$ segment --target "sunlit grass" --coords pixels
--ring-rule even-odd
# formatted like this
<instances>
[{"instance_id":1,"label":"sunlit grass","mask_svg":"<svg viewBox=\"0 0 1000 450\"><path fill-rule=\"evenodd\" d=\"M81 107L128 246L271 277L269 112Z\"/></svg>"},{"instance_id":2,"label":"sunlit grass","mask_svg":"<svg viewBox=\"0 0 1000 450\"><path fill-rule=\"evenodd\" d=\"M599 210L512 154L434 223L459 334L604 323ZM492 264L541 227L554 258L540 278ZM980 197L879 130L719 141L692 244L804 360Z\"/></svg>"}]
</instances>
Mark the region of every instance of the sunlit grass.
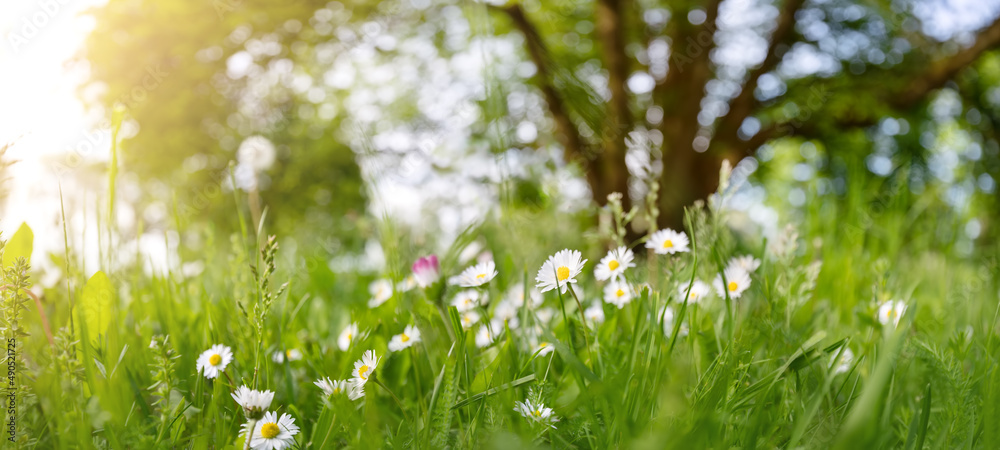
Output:
<instances>
[{"instance_id":1,"label":"sunlit grass","mask_svg":"<svg viewBox=\"0 0 1000 450\"><path fill-rule=\"evenodd\" d=\"M611 201L612 226L599 233L586 232L571 218L556 212L508 210L466 230L440 258L439 278L428 260L411 269L412 262L433 252L406 242L406 233L387 220L380 227L387 264L381 273L336 273L302 264L260 225L246 224L226 245L219 243L204 255L205 270L197 275L149 275L137 267L107 266L95 274L78 272L75 249L68 245L65 280L43 292L43 311L55 329L52 341L46 339L38 311L24 287L32 282L25 264L26 227L7 242L4 251L4 325L19 336L16 352L17 443L25 448L244 448L240 428L250 420L231 395L240 386L275 392L267 410L288 415L301 430L292 437L298 448L376 447L554 447L745 448L998 447L998 413L996 259L978 265L926 249L914 252L901 245L894 254L874 252L841 226L796 233L794 226L769 241L760 236L735 235L725 226L725 211L691 207L684 236L690 238L689 251L659 254L641 242L624 242L627 221L650 212L623 212ZM632 298L620 308L604 299L606 283L595 280L595 265L619 244L633 249L636 265L622 272ZM578 275L554 259L551 291L535 293L535 277L546 258L565 247L581 250L588 261ZM211 380L196 370L197 357L216 343L232 348L233 359ZM744 255L751 285L744 291L737 271L722 271L739 255ZM477 261L495 261L497 276L485 265L469 270L459 287L447 281ZM326 378L349 381L329 396L313 382ZM392 295L382 303L368 301L389 284L368 285L379 278L391 279ZM479 300L452 306L455 295L470 288ZM696 281L718 285L689 300ZM363 395L351 393L351 377L366 379ZM880 311L879 305L891 300L903 301L904 310ZM418 328L420 337L403 347L407 326ZM603 314L600 322L582 313L596 304ZM568 231L546 237L555 225Z\"/></svg>"}]
</instances>

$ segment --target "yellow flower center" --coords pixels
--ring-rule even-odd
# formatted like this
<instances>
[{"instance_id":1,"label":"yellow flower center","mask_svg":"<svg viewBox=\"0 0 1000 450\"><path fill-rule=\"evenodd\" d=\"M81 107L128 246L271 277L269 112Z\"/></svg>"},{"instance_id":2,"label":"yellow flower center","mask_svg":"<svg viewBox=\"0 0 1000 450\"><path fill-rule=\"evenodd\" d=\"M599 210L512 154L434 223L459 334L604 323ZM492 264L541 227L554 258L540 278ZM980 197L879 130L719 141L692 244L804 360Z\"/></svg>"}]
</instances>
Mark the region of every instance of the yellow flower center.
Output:
<instances>
[{"instance_id":1,"label":"yellow flower center","mask_svg":"<svg viewBox=\"0 0 1000 450\"><path fill-rule=\"evenodd\" d=\"M411 338L404 333L402 333L401 336L401 342L408 342L410 339Z\"/></svg>"},{"instance_id":2,"label":"yellow flower center","mask_svg":"<svg viewBox=\"0 0 1000 450\"><path fill-rule=\"evenodd\" d=\"M569 278L570 271L568 267L562 266L557 268L557 277L559 281L563 281Z\"/></svg>"},{"instance_id":3,"label":"yellow flower center","mask_svg":"<svg viewBox=\"0 0 1000 450\"><path fill-rule=\"evenodd\" d=\"M336 387L332 390L333 394L337 394L342 390L338 387Z\"/></svg>"},{"instance_id":4,"label":"yellow flower center","mask_svg":"<svg viewBox=\"0 0 1000 450\"><path fill-rule=\"evenodd\" d=\"M214 354L210 356L209 361L210 365L214 366L219 365L222 361L222 357L218 354Z\"/></svg>"},{"instance_id":5,"label":"yellow flower center","mask_svg":"<svg viewBox=\"0 0 1000 450\"><path fill-rule=\"evenodd\" d=\"M476 279L479 280L484 279L486 276L486 274L478 274L477 276L476 274Z\"/></svg>"},{"instance_id":6,"label":"yellow flower center","mask_svg":"<svg viewBox=\"0 0 1000 450\"><path fill-rule=\"evenodd\" d=\"M280 431L278 425L274 423L265 423L261 428L261 436L266 439L273 439L278 435Z\"/></svg>"},{"instance_id":7,"label":"yellow flower center","mask_svg":"<svg viewBox=\"0 0 1000 450\"><path fill-rule=\"evenodd\" d=\"M734 281L732 281L728 283L728 290L731 292L735 292L738 288L738 284Z\"/></svg>"},{"instance_id":8,"label":"yellow flower center","mask_svg":"<svg viewBox=\"0 0 1000 450\"><path fill-rule=\"evenodd\" d=\"M549 344L546 342L544 342L539 345L540 350L548 346Z\"/></svg>"},{"instance_id":9,"label":"yellow flower center","mask_svg":"<svg viewBox=\"0 0 1000 450\"><path fill-rule=\"evenodd\" d=\"M364 365L359 368L358 372L358 376L363 379L365 380L368 378L368 374L369 368L367 365Z\"/></svg>"},{"instance_id":10,"label":"yellow flower center","mask_svg":"<svg viewBox=\"0 0 1000 450\"><path fill-rule=\"evenodd\" d=\"M541 414L540 410L536 409L533 414L535 415L533 416L540 417L541 415Z\"/></svg>"},{"instance_id":11,"label":"yellow flower center","mask_svg":"<svg viewBox=\"0 0 1000 450\"><path fill-rule=\"evenodd\" d=\"M617 268L621 266L617 260L613 260L608 263L608 266L611 271L618 269Z\"/></svg>"},{"instance_id":12,"label":"yellow flower center","mask_svg":"<svg viewBox=\"0 0 1000 450\"><path fill-rule=\"evenodd\" d=\"M625 291L621 289L619 289L616 291L616 295L617 297L621 297L625 295Z\"/></svg>"},{"instance_id":13,"label":"yellow flower center","mask_svg":"<svg viewBox=\"0 0 1000 450\"><path fill-rule=\"evenodd\" d=\"M352 340L353 335L352 333L348 333L347 335L347 339L348 341Z\"/></svg>"},{"instance_id":14,"label":"yellow flower center","mask_svg":"<svg viewBox=\"0 0 1000 450\"><path fill-rule=\"evenodd\" d=\"M672 240L668 239L666 240L665 240L663 244L663 248L673 248L674 246Z\"/></svg>"},{"instance_id":15,"label":"yellow flower center","mask_svg":"<svg viewBox=\"0 0 1000 450\"><path fill-rule=\"evenodd\" d=\"M887 314L889 318L893 318L896 316L896 312L894 309L890 309Z\"/></svg>"}]
</instances>

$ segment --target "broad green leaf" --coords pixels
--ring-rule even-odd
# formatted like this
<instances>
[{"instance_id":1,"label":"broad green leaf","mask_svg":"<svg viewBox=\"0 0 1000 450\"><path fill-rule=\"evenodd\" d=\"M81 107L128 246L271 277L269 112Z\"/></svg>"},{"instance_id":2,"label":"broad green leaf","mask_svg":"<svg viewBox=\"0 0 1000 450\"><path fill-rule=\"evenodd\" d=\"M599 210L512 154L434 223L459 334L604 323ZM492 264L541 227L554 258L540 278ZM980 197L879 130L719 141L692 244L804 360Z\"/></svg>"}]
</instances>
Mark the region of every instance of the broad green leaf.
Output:
<instances>
[{"instance_id":1,"label":"broad green leaf","mask_svg":"<svg viewBox=\"0 0 1000 450\"><path fill-rule=\"evenodd\" d=\"M105 333L110 323L114 293L110 280L102 271L98 271L89 279L84 288L79 304L82 312L82 317L86 322L87 338L92 341L99 335Z\"/></svg>"},{"instance_id":2,"label":"broad green leaf","mask_svg":"<svg viewBox=\"0 0 1000 450\"><path fill-rule=\"evenodd\" d=\"M30 258L32 253L34 236L32 231L26 223L22 223L9 241L5 244L2 260L2 264L4 268L12 266L18 257L23 257L30 262Z\"/></svg>"},{"instance_id":3,"label":"broad green leaf","mask_svg":"<svg viewBox=\"0 0 1000 450\"><path fill-rule=\"evenodd\" d=\"M833 448L847 450L862 447L868 447L874 440L879 427L878 418L881 414L886 397L886 393L895 371L896 361L902 348L905 337L904 330L897 330L894 334L887 337L884 341L884 349L879 357L873 373L869 376L859 397L852 406L835 442Z\"/></svg>"}]
</instances>

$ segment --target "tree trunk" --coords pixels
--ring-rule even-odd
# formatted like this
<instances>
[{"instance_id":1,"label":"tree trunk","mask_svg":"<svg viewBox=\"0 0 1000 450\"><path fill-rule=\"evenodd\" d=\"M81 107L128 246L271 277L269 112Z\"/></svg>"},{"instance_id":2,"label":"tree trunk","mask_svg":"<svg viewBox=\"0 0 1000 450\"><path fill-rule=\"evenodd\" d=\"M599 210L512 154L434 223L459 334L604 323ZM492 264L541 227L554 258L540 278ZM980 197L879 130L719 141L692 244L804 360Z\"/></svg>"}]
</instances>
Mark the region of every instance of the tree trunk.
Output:
<instances>
[{"instance_id":1,"label":"tree trunk","mask_svg":"<svg viewBox=\"0 0 1000 450\"><path fill-rule=\"evenodd\" d=\"M660 180L660 196L659 201L660 215L658 224L660 228L684 229L684 208L692 205L696 200L704 200L717 190L719 181L718 177L722 156L711 152L699 153L690 148L685 151L674 152L672 158L665 159L663 173Z\"/></svg>"}]
</instances>

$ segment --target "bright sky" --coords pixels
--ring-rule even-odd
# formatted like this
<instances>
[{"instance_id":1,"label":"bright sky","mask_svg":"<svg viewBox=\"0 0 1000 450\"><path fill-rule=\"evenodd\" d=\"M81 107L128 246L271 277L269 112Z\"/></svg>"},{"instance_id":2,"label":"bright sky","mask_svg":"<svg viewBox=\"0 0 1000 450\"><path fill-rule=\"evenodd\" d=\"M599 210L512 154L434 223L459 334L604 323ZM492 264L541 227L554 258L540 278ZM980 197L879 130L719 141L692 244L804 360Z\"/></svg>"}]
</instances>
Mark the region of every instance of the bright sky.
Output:
<instances>
[{"instance_id":1,"label":"bright sky","mask_svg":"<svg viewBox=\"0 0 1000 450\"><path fill-rule=\"evenodd\" d=\"M80 15L81 11L98 4L104 0L44 0L0 3L0 95L0 143L15 143L4 158L18 161L10 172L11 196L0 204L0 229L8 239L22 222L28 222L35 232L35 250L34 265L43 264L38 252L62 250L62 237L59 210L58 182L51 169L53 161L59 160L69 147L75 146L94 132L93 125L97 121L88 117L76 93L76 88L87 76L86 68L72 65L70 61L80 49L84 38L93 25L93 21ZM89 157L100 157L107 154L107 138L102 138L96 150L89 152ZM64 185L68 199L79 198L80 191Z\"/></svg>"}]
</instances>

